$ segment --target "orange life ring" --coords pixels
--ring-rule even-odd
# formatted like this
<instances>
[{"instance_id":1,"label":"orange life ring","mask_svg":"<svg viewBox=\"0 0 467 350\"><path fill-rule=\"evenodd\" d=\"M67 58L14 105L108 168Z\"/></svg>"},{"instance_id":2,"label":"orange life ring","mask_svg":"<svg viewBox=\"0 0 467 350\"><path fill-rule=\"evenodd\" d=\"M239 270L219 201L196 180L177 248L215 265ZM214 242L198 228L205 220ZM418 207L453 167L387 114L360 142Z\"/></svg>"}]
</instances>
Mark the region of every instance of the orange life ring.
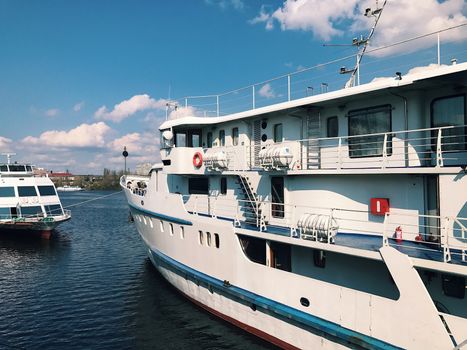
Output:
<instances>
[{"instance_id":1,"label":"orange life ring","mask_svg":"<svg viewBox=\"0 0 467 350\"><path fill-rule=\"evenodd\" d=\"M202 166L203 160L201 152L196 152L193 157L193 163L194 167L199 168Z\"/></svg>"}]
</instances>

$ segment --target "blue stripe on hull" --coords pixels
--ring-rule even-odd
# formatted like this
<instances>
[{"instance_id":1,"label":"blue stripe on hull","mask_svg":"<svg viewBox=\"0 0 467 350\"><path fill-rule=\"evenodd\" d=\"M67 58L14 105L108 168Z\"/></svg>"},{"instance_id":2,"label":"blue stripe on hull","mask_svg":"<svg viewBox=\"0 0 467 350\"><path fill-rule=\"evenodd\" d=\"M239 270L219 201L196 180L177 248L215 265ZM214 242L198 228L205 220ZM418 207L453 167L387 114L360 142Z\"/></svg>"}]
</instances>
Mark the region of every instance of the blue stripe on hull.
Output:
<instances>
[{"instance_id":1,"label":"blue stripe on hull","mask_svg":"<svg viewBox=\"0 0 467 350\"><path fill-rule=\"evenodd\" d=\"M189 221L171 216L170 216L163 214L158 213L138 207L130 203L128 203L130 207L134 209L136 211L150 216L156 218L183 225L191 226L193 225L191 221Z\"/></svg>"},{"instance_id":2,"label":"blue stripe on hull","mask_svg":"<svg viewBox=\"0 0 467 350\"><path fill-rule=\"evenodd\" d=\"M247 303L255 305L257 309L293 324L303 327L303 326L320 331L343 342L345 342L368 349L402 349L398 347L372 337L366 335L341 326L337 324L309 314L286 305L253 293L247 290L231 285L227 285L222 281L196 270L173 259L160 252L151 249L151 253L154 260L157 263L186 278L193 280L199 284L205 284L221 294L244 304Z\"/></svg>"}]
</instances>

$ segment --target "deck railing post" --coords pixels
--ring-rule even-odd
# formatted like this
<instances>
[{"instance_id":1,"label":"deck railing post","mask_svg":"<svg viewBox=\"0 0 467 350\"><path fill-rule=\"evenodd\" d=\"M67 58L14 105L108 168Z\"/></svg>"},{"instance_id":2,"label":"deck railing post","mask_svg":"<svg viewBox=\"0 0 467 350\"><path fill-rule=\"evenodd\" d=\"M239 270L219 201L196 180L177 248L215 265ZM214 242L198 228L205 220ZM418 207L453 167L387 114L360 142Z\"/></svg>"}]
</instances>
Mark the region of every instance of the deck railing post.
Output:
<instances>
[{"instance_id":1,"label":"deck railing post","mask_svg":"<svg viewBox=\"0 0 467 350\"><path fill-rule=\"evenodd\" d=\"M387 235L387 228L388 222L389 212L386 212L385 215L383 225L383 246L389 246L389 243Z\"/></svg>"},{"instance_id":2,"label":"deck railing post","mask_svg":"<svg viewBox=\"0 0 467 350\"><path fill-rule=\"evenodd\" d=\"M337 168L340 170L342 167L341 148L342 150L342 139L340 136L338 139L338 157Z\"/></svg>"},{"instance_id":3,"label":"deck railing post","mask_svg":"<svg viewBox=\"0 0 467 350\"><path fill-rule=\"evenodd\" d=\"M388 133L384 134L383 144L382 157L382 169L385 169L387 160L387 145Z\"/></svg>"},{"instance_id":4,"label":"deck railing post","mask_svg":"<svg viewBox=\"0 0 467 350\"><path fill-rule=\"evenodd\" d=\"M288 85L288 101L292 100L291 99L291 75L289 74L287 75Z\"/></svg>"},{"instance_id":5,"label":"deck railing post","mask_svg":"<svg viewBox=\"0 0 467 350\"><path fill-rule=\"evenodd\" d=\"M443 256L444 262L448 262L452 260L451 259L449 244L449 234L450 218L448 217L443 217L445 218L441 218L441 235L440 239L441 243L441 246L443 250Z\"/></svg>"},{"instance_id":6,"label":"deck railing post","mask_svg":"<svg viewBox=\"0 0 467 350\"><path fill-rule=\"evenodd\" d=\"M219 118L220 112L219 97L219 95L216 95L216 99L217 111L217 115Z\"/></svg>"},{"instance_id":7,"label":"deck railing post","mask_svg":"<svg viewBox=\"0 0 467 350\"><path fill-rule=\"evenodd\" d=\"M442 149L442 128L438 129L437 143L436 148L436 167L441 167L443 166Z\"/></svg>"}]
</instances>

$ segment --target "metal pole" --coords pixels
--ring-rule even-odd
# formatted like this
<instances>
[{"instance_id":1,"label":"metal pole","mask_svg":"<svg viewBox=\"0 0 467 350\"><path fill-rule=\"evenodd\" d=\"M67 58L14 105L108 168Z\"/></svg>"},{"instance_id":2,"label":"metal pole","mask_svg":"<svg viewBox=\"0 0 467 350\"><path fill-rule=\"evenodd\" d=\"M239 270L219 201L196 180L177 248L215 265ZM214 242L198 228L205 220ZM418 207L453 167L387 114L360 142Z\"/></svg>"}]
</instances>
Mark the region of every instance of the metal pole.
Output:
<instances>
[{"instance_id":1,"label":"metal pole","mask_svg":"<svg viewBox=\"0 0 467 350\"><path fill-rule=\"evenodd\" d=\"M216 95L217 112L217 116L221 115L220 114L219 109L220 111L219 104L219 95Z\"/></svg>"},{"instance_id":2,"label":"metal pole","mask_svg":"<svg viewBox=\"0 0 467 350\"><path fill-rule=\"evenodd\" d=\"M291 77L289 73L287 77L288 79L288 101L292 100L291 99L291 85L290 87L291 83L290 85Z\"/></svg>"},{"instance_id":3,"label":"metal pole","mask_svg":"<svg viewBox=\"0 0 467 350\"><path fill-rule=\"evenodd\" d=\"M254 110L255 108L255 85L252 85L252 106Z\"/></svg>"},{"instance_id":4,"label":"metal pole","mask_svg":"<svg viewBox=\"0 0 467 350\"><path fill-rule=\"evenodd\" d=\"M189 107L188 106L188 98L185 98L185 108Z\"/></svg>"},{"instance_id":5,"label":"metal pole","mask_svg":"<svg viewBox=\"0 0 467 350\"><path fill-rule=\"evenodd\" d=\"M437 62L439 66L440 64L440 35L438 31L437 36Z\"/></svg>"}]
</instances>

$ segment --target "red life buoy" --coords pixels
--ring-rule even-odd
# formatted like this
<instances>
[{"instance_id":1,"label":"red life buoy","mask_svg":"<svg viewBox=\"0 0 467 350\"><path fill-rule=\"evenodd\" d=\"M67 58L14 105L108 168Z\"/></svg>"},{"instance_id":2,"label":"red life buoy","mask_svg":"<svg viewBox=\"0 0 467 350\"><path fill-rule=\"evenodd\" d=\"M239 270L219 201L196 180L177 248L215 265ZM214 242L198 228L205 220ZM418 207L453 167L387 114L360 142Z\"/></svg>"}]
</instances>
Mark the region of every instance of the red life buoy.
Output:
<instances>
[{"instance_id":1,"label":"red life buoy","mask_svg":"<svg viewBox=\"0 0 467 350\"><path fill-rule=\"evenodd\" d=\"M193 163L194 167L199 168L201 167L203 162L202 155L200 152L196 152L193 157Z\"/></svg>"}]
</instances>

